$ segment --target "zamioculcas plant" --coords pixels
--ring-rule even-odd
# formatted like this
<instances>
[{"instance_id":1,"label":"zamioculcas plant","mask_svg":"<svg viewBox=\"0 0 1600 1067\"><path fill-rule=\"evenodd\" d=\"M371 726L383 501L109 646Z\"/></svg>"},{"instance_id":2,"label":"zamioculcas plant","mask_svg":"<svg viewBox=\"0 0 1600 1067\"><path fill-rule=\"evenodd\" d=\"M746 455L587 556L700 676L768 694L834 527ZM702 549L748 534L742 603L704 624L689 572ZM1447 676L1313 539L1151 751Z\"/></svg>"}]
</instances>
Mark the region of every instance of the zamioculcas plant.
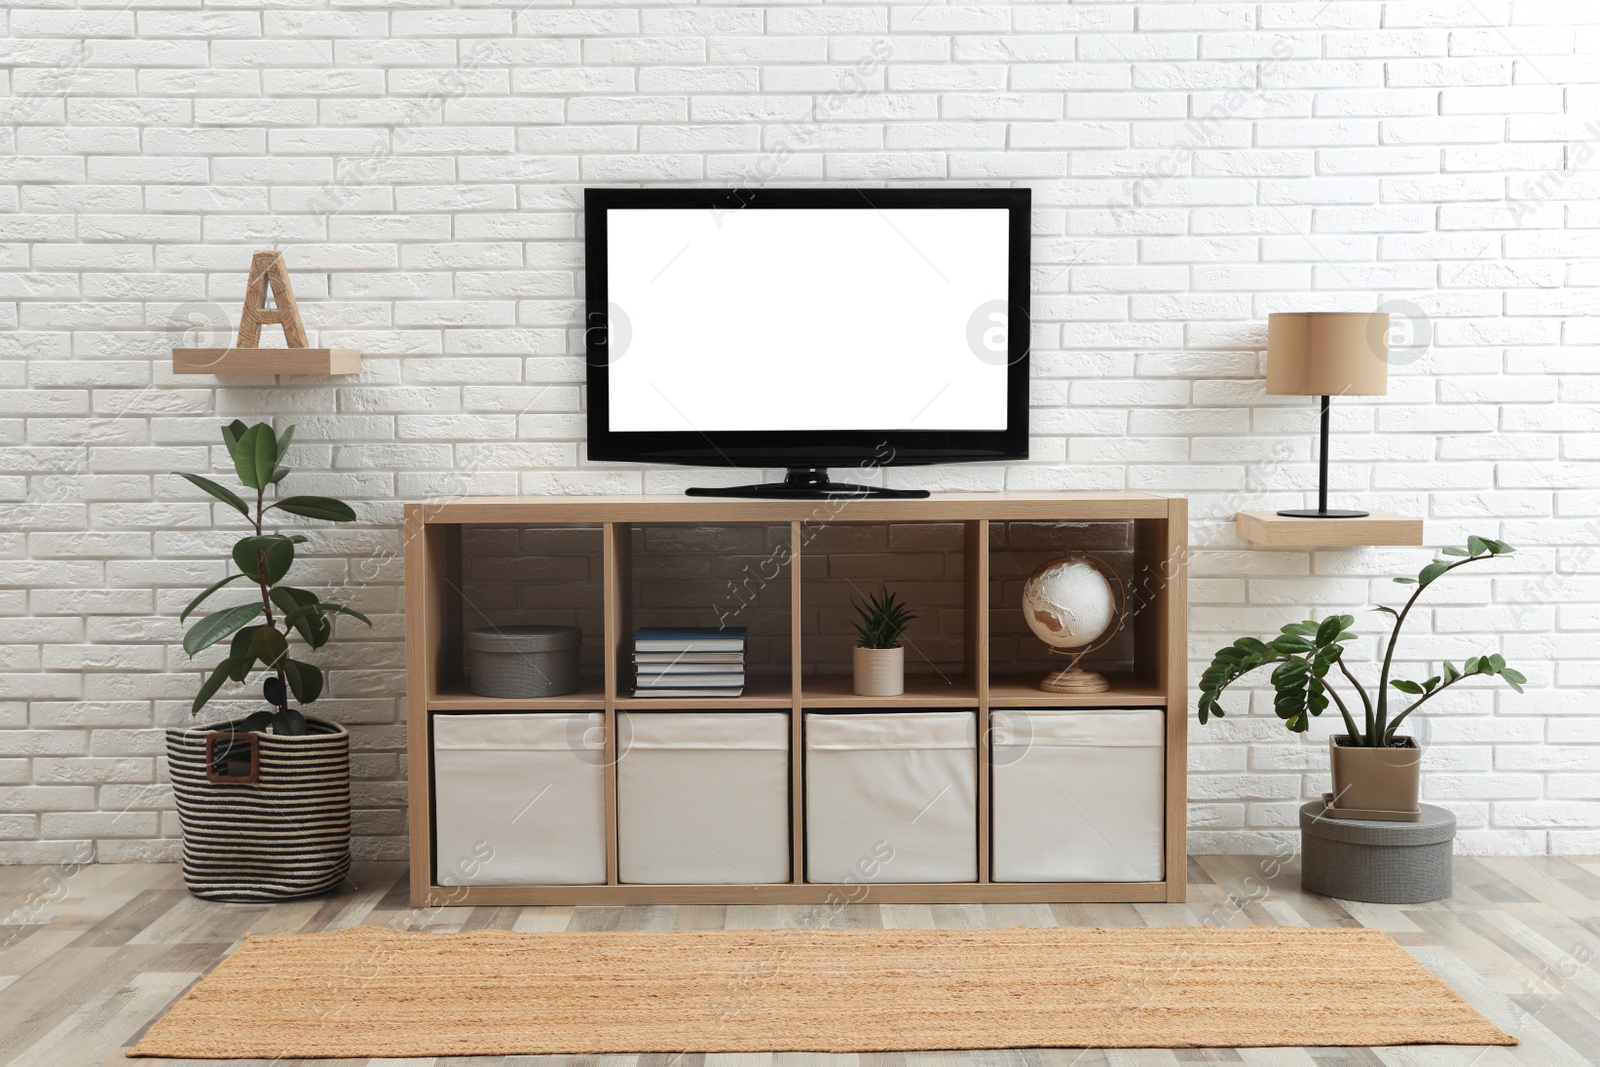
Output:
<instances>
[{"instance_id":1,"label":"zamioculcas plant","mask_svg":"<svg viewBox=\"0 0 1600 1067\"><path fill-rule=\"evenodd\" d=\"M347 503L325 497L293 496L267 501L290 472L282 463L294 433L290 425L279 438L265 422L248 427L238 419L221 431L241 483L254 492L253 505L219 483L201 476L175 472L241 514L254 530L236 542L230 555L238 570L204 590L184 609L179 621L186 621L206 599L239 579L249 579L260 589L258 598L201 617L184 635L183 647L190 657L224 640L230 641L228 655L212 671L193 702L192 714L197 714L226 682L243 683L258 669L269 672L261 690L272 710L256 712L243 721L243 730L257 732L270 726L274 734L299 735L307 732L305 717L288 703L291 695L302 706L316 702L325 685L320 668L290 655L289 637L296 634L313 650L324 646L331 636L333 614L350 615L370 625L368 617L344 605L322 601L310 591L283 584L294 561L296 546L307 542L306 535L268 532L265 523L271 510L335 522L352 522L357 516Z\"/></svg>"},{"instance_id":2,"label":"zamioculcas plant","mask_svg":"<svg viewBox=\"0 0 1600 1067\"><path fill-rule=\"evenodd\" d=\"M907 625L918 618L884 586L878 593L868 593L866 605L852 601L852 606L860 617L860 621L851 621L860 636L860 647L870 649L887 649L897 647Z\"/></svg>"},{"instance_id":3,"label":"zamioculcas plant","mask_svg":"<svg viewBox=\"0 0 1600 1067\"><path fill-rule=\"evenodd\" d=\"M1461 680L1479 675L1498 676L1519 693L1526 678L1496 653L1470 658L1459 669L1447 659L1440 675L1421 681L1391 678L1392 664L1402 627L1424 590L1452 570L1514 552L1513 547L1495 539L1471 536L1465 549L1450 547L1414 577L1394 578L1395 583L1417 587L1400 610L1384 606L1376 608L1395 619L1385 647L1376 692L1370 692L1358 681L1341 658L1346 644L1356 639L1353 616L1343 615L1285 625L1279 636L1267 642L1245 637L1218 651L1200 680L1199 722L1225 715L1219 699L1230 684L1259 667L1276 663L1271 679L1275 692L1274 710L1290 731L1306 732L1310 716L1320 715L1332 702L1341 712L1351 745L1378 749L1395 744L1396 729L1422 705ZM1329 675L1335 667L1352 690L1351 701L1359 700L1360 721ZM1391 690L1416 698L1396 714L1390 703Z\"/></svg>"}]
</instances>

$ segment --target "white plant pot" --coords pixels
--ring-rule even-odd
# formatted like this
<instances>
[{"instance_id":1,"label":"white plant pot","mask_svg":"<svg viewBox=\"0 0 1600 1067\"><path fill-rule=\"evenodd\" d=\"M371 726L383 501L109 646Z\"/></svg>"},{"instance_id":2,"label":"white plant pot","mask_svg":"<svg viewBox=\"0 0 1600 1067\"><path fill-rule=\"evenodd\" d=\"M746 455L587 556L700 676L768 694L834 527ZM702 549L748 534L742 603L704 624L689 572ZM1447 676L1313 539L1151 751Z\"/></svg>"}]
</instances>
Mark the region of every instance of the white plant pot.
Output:
<instances>
[{"instance_id":1,"label":"white plant pot","mask_svg":"<svg viewBox=\"0 0 1600 1067\"><path fill-rule=\"evenodd\" d=\"M853 651L854 681L853 687L855 695L870 696L898 696L904 693L904 647L900 646L884 649L871 649L857 646Z\"/></svg>"}]
</instances>

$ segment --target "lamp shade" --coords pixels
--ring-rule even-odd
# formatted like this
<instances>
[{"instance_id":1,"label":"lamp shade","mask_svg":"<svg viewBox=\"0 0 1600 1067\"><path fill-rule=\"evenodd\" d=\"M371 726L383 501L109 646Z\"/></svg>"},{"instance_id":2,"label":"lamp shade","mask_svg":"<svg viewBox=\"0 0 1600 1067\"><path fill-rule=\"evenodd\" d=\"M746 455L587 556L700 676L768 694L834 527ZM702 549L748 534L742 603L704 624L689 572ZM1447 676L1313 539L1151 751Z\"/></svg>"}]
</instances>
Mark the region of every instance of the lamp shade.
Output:
<instances>
[{"instance_id":1,"label":"lamp shade","mask_svg":"<svg viewBox=\"0 0 1600 1067\"><path fill-rule=\"evenodd\" d=\"M1320 312L1316 313L1276 313L1269 315L1267 393L1278 395L1325 396L1344 395L1384 395L1387 391L1387 337L1390 317L1385 313Z\"/></svg>"}]
</instances>

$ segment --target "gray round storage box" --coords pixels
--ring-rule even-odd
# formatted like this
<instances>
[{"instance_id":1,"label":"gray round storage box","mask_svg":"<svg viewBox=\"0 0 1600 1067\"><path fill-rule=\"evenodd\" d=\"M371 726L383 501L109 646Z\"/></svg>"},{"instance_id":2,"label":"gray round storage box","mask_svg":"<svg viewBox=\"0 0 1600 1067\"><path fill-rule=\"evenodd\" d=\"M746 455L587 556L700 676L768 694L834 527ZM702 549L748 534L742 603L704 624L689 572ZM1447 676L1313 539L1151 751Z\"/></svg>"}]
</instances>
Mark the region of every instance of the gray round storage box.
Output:
<instances>
[{"instance_id":1,"label":"gray round storage box","mask_svg":"<svg viewBox=\"0 0 1600 1067\"><path fill-rule=\"evenodd\" d=\"M471 690L475 695L515 699L555 696L575 692L580 688L579 655L581 632L577 627L555 625L519 625L474 629L465 636Z\"/></svg>"},{"instance_id":2,"label":"gray round storage box","mask_svg":"<svg viewBox=\"0 0 1600 1067\"><path fill-rule=\"evenodd\" d=\"M1422 803L1418 822L1338 819L1324 816L1325 806L1320 800L1304 804L1300 810L1302 853L1302 888L1318 894L1348 900L1392 904L1424 903L1449 897L1452 891L1452 858L1456 821L1451 811Z\"/></svg>"}]
</instances>

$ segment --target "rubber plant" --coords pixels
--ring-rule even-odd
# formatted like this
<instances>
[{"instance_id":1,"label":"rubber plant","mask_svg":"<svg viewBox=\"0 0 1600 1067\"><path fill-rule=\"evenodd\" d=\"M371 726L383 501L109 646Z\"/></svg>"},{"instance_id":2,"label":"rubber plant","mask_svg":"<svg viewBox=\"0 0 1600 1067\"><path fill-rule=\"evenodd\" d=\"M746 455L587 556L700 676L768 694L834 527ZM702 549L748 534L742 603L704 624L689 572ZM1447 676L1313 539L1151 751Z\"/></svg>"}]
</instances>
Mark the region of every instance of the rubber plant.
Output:
<instances>
[{"instance_id":1,"label":"rubber plant","mask_svg":"<svg viewBox=\"0 0 1600 1067\"><path fill-rule=\"evenodd\" d=\"M269 532L267 526L270 511L334 522L349 522L357 518L353 509L343 501L318 496L287 496L268 501L291 471L283 463L295 430L289 425L279 437L266 422L248 426L237 420L222 429L222 436L240 482L255 495L252 502L208 477L173 471L239 513L253 529L232 546L231 561L238 569L198 594L180 614L183 623L210 597L241 578L255 583L260 595L247 602L204 615L185 632L183 648L190 657L224 641L229 641L228 655L211 671L194 700L190 713L197 714L227 682L243 683L259 670L268 671L261 690L271 709L250 714L242 723L242 730L299 736L308 732L304 714L290 704L290 696L302 706L313 704L323 692L324 678L319 667L290 655L290 637L296 635L313 651L325 645L332 635L331 617L342 613L372 625L365 615L347 606L324 601L311 591L285 584L299 545L308 542L306 535Z\"/></svg>"},{"instance_id":2,"label":"rubber plant","mask_svg":"<svg viewBox=\"0 0 1600 1067\"><path fill-rule=\"evenodd\" d=\"M884 586L879 592L867 594L867 601L865 605L852 601L852 606L860 617L860 621L851 620L860 637L860 647L871 649L887 649L897 647L907 626L918 618Z\"/></svg>"},{"instance_id":3,"label":"rubber plant","mask_svg":"<svg viewBox=\"0 0 1600 1067\"><path fill-rule=\"evenodd\" d=\"M1306 732L1310 717L1319 715L1332 703L1337 706L1353 745L1373 748L1393 746L1396 729L1425 703L1463 679L1479 676L1498 676L1520 694L1526 678L1495 653L1467 659L1459 669L1446 659L1440 674L1419 682L1391 677L1394 657L1404 623L1424 591L1451 571L1515 552L1511 545L1490 538L1470 536L1465 548L1447 547L1415 577L1397 577L1393 582L1417 587L1400 610L1384 606L1376 608L1394 619L1385 647L1375 693L1361 685L1342 658L1346 645L1356 639L1353 616L1339 615L1285 625L1277 637L1267 642L1246 636L1219 650L1201 678L1198 717L1202 724L1226 714L1219 700L1229 685L1260 667L1277 664L1272 674L1275 713L1292 732ZM1358 699L1362 718L1358 719L1331 679L1335 667ZM1392 715L1391 691L1416 699Z\"/></svg>"}]
</instances>

